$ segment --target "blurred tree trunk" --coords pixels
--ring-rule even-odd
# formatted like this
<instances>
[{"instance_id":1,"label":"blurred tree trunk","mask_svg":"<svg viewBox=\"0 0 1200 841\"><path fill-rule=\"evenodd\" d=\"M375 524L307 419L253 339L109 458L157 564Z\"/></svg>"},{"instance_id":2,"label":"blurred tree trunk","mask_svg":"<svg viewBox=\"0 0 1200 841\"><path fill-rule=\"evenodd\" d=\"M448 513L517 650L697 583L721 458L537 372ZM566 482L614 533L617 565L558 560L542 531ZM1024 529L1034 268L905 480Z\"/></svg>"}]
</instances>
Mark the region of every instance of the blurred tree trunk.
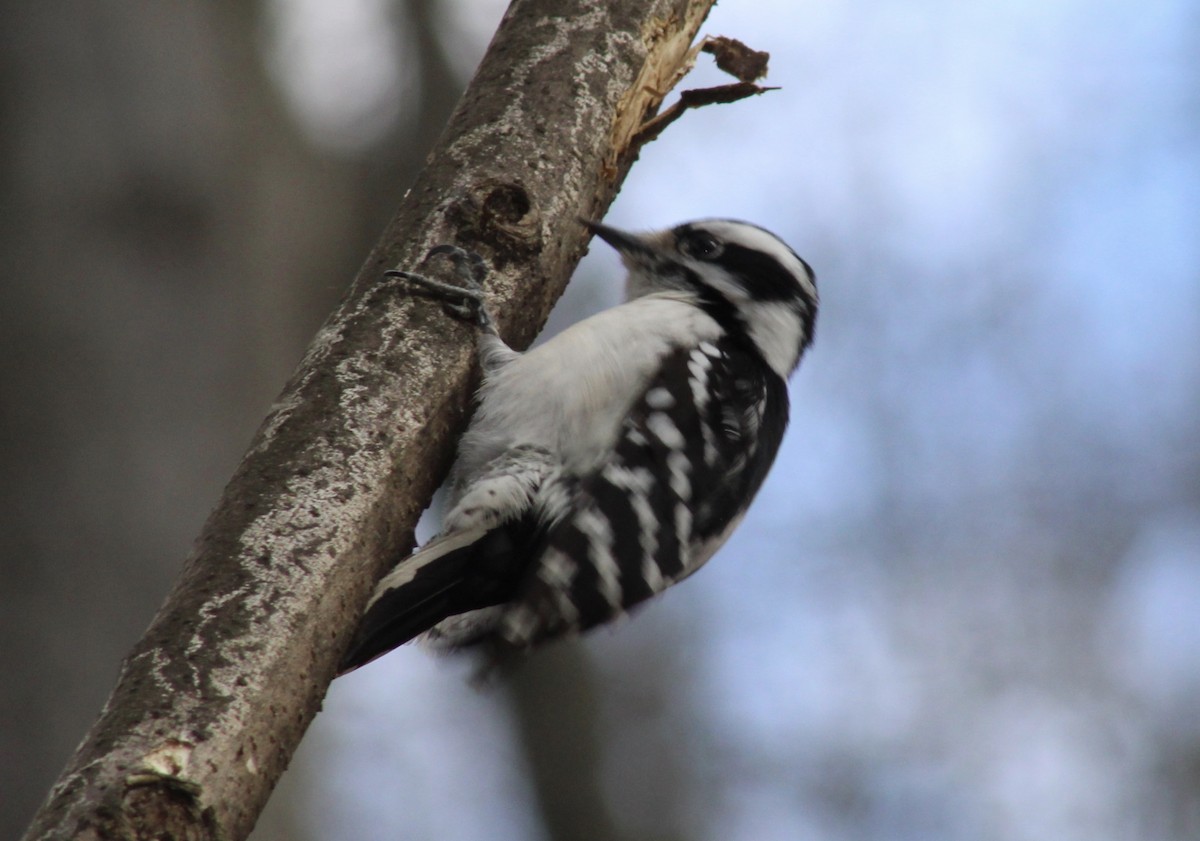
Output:
<instances>
[{"instance_id":1,"label":"blurred tree trunk","mask_svg":"<svg viewBox=\"0 0 1200 841\"><path fill-rule=\"evenodd\" d=\"M0 384L0 473L4 478L0 523L0 631L3 635L0 746L0 837L17 838L111 687L121 657L144 629L176 574L177 563L275 393L337 291L328 278L349 276L362 258L354 213L361 180L354 168L323 162L303 145L268 87L256 52L255 5L65 3L4 4L0 9L0 251L6 259L0 291Z\"/></svg>"},{"instance_id":2,"label":"blurred tree trunk","mask_svg":"<svg viewBox=\"0 0 1200 841\"><path fill-rule=\"evenodd\" d=\"M341 278L350 278L422 161L462 89L433 33L429 0L409 0L398 24L413 27L422 84L418 113L391 133L388 154L337 161L305 145L262 70L259 3L237 3L111 6L80 4L7 4L0 8L0 249L7 263L0 289L0 330L7 340L0 362L0 460L5 505L0 506L0 630L4 635L0 719L21 725L0 728L0 837L18 837L110 688L120 659L148 623L177 570L176 563L313 330L341 292Z\"/></svg>"},{"instance_id":3,"label":"blurred tree trunk","mask_svg":"<svg viewBox=\"0 0 1200 841\"><path fill-rule=\"evenodd\" d=\"M117 688L28 834L31 839L81 832L90 837L244 837L316 708L372 578L403 545L434 484L465 405L471 353L459 341L434 336L409 305L404 318L375 299L381 267L414 263L430 244L454 238L483 250L499 268L493 284L501 326L522 345L534 335L586 242L571 216L603 213L634 156L613 124L635 128L656 107L711 3L658 2L542 8L546 0L517 0L463 107L425 171L344 302L325 327L212 515L180 582L123 668ZM299 265L319 265L337 278L328 254L305 248L309 232L338 224L327 195L311 201L326 172L297 180L291 164L305 157L288 133L270 134L277 108L247 95L246 76L226 76L217 65L229 21L195 6L178 16L129 11L126 19L80 5L70 36L62 36L50 11L12 11L13 63L45 50L78 72L68 119L47 127L35 113L26 136L6 139L18 152L65 158L12 186L13 226L2 233L19 278L12 312L49 311L5 362L18 388L66 404L61 430L48 426L38 401L24 399L4 417L16 435L67 454L57 465L13 459L21 485L10 556L89 558L91 568L22 566L16 582L36 591L41 575L65 582L84 621L58 628L57 646L93 641L88 609L107 614L132 583L156 593L163 580L143 572L174 547L149 543L141 565L121 546L112 547L113 567L97 566L115 527L161 536L183 475L214 482L225 468L214 455L225 436L193 426L212 407L212 390L258 397L261 372L245 365L247 359L286 360L284 331L263 330L257 316L295 306L275 288ZM81 494L96 502L93 528L66 534L35 513L53 511L56 499ZM103 342L105 321L153 324L165 338L161 345ZM62 92L52 72L7 95L37 110ZM113 387L80 360L109 353L102 371L128 366L137 385ZM138 424L162 412L170 429L195 433L193 449ZM152 512L103 490L123 477ZM49 357L67 353L65 379L47 388ZM185 70L175 86L169 61L154 67L155 54L171 54ZM245 421L243 403L231 400L226 420ZM97 438L100 416L115 419L107 437ZM386 343L416 337L401 357ZM13 629L42 624L34 616L17 617ZM94 448L68 451L65 443L88 439ZM537 93L535 108L523 109L525 93ZM354 474L337 454L354 454Z\"/></svg>"},{"instance_id":4,"label":"blurred tree trunk","mask_svg":"<svg viewBox=\"0 0 1200 841\"><path fill-rule=\"evenodd\" d=\"M603 730L600 720L599 697L593 666L579 643L549 646L522 667L512 680L511 695L542 816L549 837L555 841L614 841L622 837L608 809L602 788Z\"/></svg>"},{"instance_id":5,"label":"blurred tree trunk","mask_svg":"<svg viewBox=\"0 0 1200 841\"><path fill-rule=\"evenodd\" d=\"M655 630L626 639L601 662L579 640L546 647L513 674L510 696L548 837L554 841L671 841L688 837L689 829L685 822L690 754L695 745L686 739L689 699L678 697L687 680L678 661L679 639L669 619L639 616Z\"/></svg>"}]
</instances>

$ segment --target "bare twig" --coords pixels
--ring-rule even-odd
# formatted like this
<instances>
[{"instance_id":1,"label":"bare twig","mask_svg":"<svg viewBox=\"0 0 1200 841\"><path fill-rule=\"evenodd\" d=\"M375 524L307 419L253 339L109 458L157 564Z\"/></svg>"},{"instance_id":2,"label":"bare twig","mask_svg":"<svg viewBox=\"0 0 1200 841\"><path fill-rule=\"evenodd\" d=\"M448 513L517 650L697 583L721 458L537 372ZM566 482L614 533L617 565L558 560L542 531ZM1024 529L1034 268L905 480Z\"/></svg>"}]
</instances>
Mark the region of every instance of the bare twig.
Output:
<instances>
[{"instance_id":1,"label":"bare twig","mask_svg":"<svg viewBox=\"0 0 1200 841\"><path fill-rule=\"evenodd\" d=\"M638 148L657 138L663 130L689 110L707 105L730 103L776 89L772 87L762 87L749 82L739 82L734 84L682 91L678 100L665 110L645 123L633 137L631 143L634 148Z\"/></svg>"}]
</instances>

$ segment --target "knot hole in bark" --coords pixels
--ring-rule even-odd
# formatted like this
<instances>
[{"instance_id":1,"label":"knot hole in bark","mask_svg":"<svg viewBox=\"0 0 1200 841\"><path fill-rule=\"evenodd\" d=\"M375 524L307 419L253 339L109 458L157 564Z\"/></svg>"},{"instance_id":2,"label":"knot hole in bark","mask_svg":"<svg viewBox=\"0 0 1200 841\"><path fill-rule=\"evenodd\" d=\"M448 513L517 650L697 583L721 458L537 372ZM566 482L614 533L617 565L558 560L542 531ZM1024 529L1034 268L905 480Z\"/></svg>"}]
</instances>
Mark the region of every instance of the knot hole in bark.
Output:
<instances>
[{"instance_id":1,"label":"knot hole in bark","mask_svg":"<svg viewBox=\"0 0 1200 841\"><path fill-rule=\"evenodd\" d=\"M492 259L498 269L512 259L520 259L541 251L541 216L532 198L523 185L514 181L489 181L476 185L467 197L456 202L450 214L464 242L483 244L490 247Z\"/></svg>"}]
</instances>

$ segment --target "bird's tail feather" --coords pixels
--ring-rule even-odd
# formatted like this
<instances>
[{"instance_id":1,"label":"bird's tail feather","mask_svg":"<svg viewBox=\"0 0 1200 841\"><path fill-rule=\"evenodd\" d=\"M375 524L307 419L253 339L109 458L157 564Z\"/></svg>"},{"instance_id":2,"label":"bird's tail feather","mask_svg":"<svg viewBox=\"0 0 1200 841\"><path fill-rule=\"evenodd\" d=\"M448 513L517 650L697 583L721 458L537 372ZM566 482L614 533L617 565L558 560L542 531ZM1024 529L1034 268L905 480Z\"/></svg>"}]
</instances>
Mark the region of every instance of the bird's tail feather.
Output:
<instances>
[{"instance_id":1,"label":"bird's tail feather","mask_svg":"<svg viewBox=\"0 0 1200 841\"><path fill-rule=\"evenodd\" d=\"M381 580L365 611L353 641L339 666L339 675L352 671L416 637L448 617L500 603L508 597L512 579L507 568L514 560L514 535L510 527L501 526L493 529L476 528L442 535L402 562Z\"/></svg>"}]
</instances>

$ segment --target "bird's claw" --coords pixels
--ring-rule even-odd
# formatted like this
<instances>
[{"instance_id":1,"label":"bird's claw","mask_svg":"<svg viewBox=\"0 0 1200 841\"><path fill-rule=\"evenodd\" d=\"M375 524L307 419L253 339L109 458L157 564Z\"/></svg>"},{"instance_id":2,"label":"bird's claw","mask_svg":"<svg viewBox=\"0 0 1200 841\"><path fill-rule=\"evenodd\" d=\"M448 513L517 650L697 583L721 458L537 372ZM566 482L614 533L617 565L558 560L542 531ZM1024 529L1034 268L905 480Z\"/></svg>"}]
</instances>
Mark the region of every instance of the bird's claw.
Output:
<instances>
[{"instance_id":1,"label":"bird's claw","mask_svg":"<svg viewBox=\"0 0 1200 841\"><path fill-rule=\"evenodd\" d=\"M462 285L441 282L419 273L393 269L384 272L384 277L401 279L413 285L419 294L441 301L446 312L456 318L470 322L487 332L495 332L494 324L487 307L483 286L488 271L486 263L480 255L453 245L445 244L432 248L419 265L426 266L433 257L445 255L453 261L455 277L461 281Z\"/></svg>"}]
</instances>

